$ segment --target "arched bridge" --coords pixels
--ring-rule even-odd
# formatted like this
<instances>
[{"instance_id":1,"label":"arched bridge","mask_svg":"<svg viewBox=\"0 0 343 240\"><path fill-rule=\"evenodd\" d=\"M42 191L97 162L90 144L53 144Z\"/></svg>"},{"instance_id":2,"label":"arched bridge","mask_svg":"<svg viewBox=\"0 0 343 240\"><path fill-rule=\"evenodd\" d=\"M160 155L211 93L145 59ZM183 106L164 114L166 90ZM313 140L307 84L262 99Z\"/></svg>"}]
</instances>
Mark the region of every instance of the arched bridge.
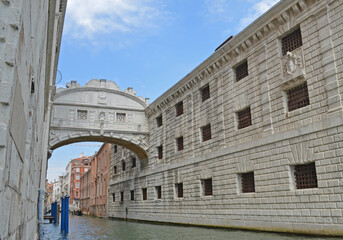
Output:
<instances>
[{"instance_id":1,"label":"arched bridge","mask_svg":"<svg viewBox=\"0 0 343 240\"><path fill-rule=\"evenodd\" d=\"M149 103L147 98L137 97L131 87L123 91L114 82L101 79L93 79L82 87L74 80L67 84L67 88L58 88L53 98L49 136L49 146L50 150L72 143L86 141L92 141L107 142L121 145L135 152L141 160L148 158L147 153L149 133L148 119L145 113L145 109Z\"/></svg>"}]
</instances>

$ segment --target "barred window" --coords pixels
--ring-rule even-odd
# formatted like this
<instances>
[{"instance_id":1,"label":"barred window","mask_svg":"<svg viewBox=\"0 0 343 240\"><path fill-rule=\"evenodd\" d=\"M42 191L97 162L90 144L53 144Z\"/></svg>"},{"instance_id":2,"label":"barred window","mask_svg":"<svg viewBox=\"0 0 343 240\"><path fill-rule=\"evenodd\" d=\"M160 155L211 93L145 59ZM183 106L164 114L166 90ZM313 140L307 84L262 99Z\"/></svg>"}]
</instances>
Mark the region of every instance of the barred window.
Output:
<instances>
[{"instance_id":1,"label":"barred window","mask_svg":"<svg viewBox=\"0 0 343 240\"><path fill-rule=\"evenodd\" d=\"M161 190L161 186L157 186L155 187L156 193L156 197L157 199L161 199L162 194Z\"/></svg>"},{"instance_id":2,"label":"barred window","mask_svg":"<svg viewBox=\"0 0 343 240\"><path fill-rule=\"evenodd\" d=\"M248 64L247 60L245 61L236 67L235 71L236 75L236 81L238 81L246 77L247 75L248 77Z\"/></svg>"},{"instance_id":3,"label":"barred window","mask_svg":"<svg viewBox=\"0 0 343 240\"><path fill-rule=\"evenodd\" d=\"M158 116L156 119L157 127L163 126L162 125L162 115Z\"/></svg>"},{"instance_id":4,"label":"barred window","mask_svg":"<svg viewBox=\"0 0 343 240\"><path fill-rule=\"evenodd\" d=\"M282 54L286 56L287 52L291 52L296 49L302 46L302 39L301 32L300 28L282 38Z\"/></svg>"},{"instance_id":5,"label":"barred window","mask_svg":"<svg viewBox=\"0 0 343 240\"><path fill-rule=\"evenodd\" d=\"M316 188L318 187L316 171L315 164L314 162L312 163L299 165L295 165L294 168L294 172L296 185L297 189Z\"/></svg>"},{"instance_id":6,"label":"barred window","mask_svg":"<svg viewBox=\"0 0 343 240\"><path fill-rule=\"evenodd\" d=\"M162 159L163 157L163 146L161 145L157 147L158 155L158 159Z\"/></svg>"},{"instance_id":7,"label":"barred window","mask_svg":"<svg viewBox=\"0 0 343 240\"><path fill-rule=\"evenodd\" d=\"M114 145L114 153L118 153L117 152L118 148L117 150L117 145Z\"/></svg>"},{"instance_id":8,"label":"barred window","mask_svg":"<svg viewBox=\"0 0 343 240\"><path fill-rule=\"evenodd\" d=\"M201 89L202 102L203 102L208 99L210 98L210 91L209 84L206 85L206 86Z\"/></svg>"},{"instance_id":9,"label":"barred window","mask_svg":"<svg viewBox=\"0 0 343 240\"><path fill-rule=\"evenodd\" d=\"M131 190L130 193L130 200L133 201L134 201L135 197L134 199L134 190Z\"/></svg>"},{"instance_id":10,"label":"barred window","mask_svg":"<svg viewBox=\"0 0 343 240\"><path fill-rule=\"evenodd\" d=\"M147 188L142 188L142 197L143 201L147 200Z\"/></svg>"},{"instance_id":11,"label":"barred window","mask_svg":"<svg viewBox=\"0 0 343 240\"><path fill-rule=\"evenodd\" d=\"M115 202L115 193L112 193L112 201Z\"/></svg>"},{"instance_id":12,"label":"barred window","mask_svg":"<svg viewBox=\"0 0 343 240\"><path fill-rule=\"evenodd\" d=\"M305 82L293 88L288 90L287 93L287 97L288 111L292 111L296 109L301 108L310 104L309 98L308 91L307 83Z\"/></svg>"},{"instance_id":13,"label":"barred window","mask_svg":"<svg viewBox=\"0 0 343 240\"><path fill-rule=\"evenodd\" d=\"M182 101L180 102L175 105L176 111L176 116L179 116L183 114L183 102Z\"/></svg>"},{"instance_id":14,"label":"barred window","mask_svg":"<svg viewBox=\"0 0 343 240\"><path fill-rule=\"evenodd\" d=\"M114 174L117 174L117 166L114 166L113 171L114 169Z\"/></svg>"},{"instance_id":15,"label":"barred window","mask_svg":"<svg viewBox=\"0 0 343 240\"><path fill-rule=\"evenodd\" d=\"M124 192L122 192L124 191L120 192L121 198L121 202L125 201L124 200Z\"/></svg>"},{"instance_id":16,"label":"barred window","mask_svg":"<svg viewBox=\"0 0 343 240\"><path fill-rule=\"evenodd\" d=\"M136 166L136 158L134 157L131 158L132 164L132 168L135 168Z\"/></svg>"},{"instance_id":17,"label":"barred window","mask_svg":"<svg viewBox=\"0 0 343 240\"><path fill-rule=\"evenodd\" d=\"M126 169L126 165L125 161L122 161L122 171L125 171Z\"/></svg>"},{"instance_id":18,"label":"barred window","mask_svg":"<svg viewBox=\"0 0 343 240\"><path fill-rule=\"evenodd\" d=\"M213 195L212 186L212 178L208 179L203 179L202 182L203 192L205 196L208 196Z\"/></svg>"},{"instance_id":19,"label":"barred window","mask_svg":"<svg viewBox=\"0 0 343 240\"><path fill-rule=\"evenodd\" d=\"M177 146L177 150L180 151L184 149L183 140L183 136L180 137L176 139Z\"/></svg>"},{"instance_id":20,"label":"barred window","mask_svg":"<svg viewBox=\"0 0 343 240\"><path fill-rule=\"evenodd\" d=\"M116 122L121 122L122 123L126 122L126 113L117 113L116 116Z\"/></svg>"},{"instance_id":21,"label":"barred window","mask_svg":"<svg viewBox=\"0 0 343 240\"><path fill-rule=\"evenodd\" d=\"M77 110L77 119L82 120L87 120L87 110Z\"/></svg>"},{"instance_id":22,"label":"barred window","mask_svg":"<svg viewBox=\"0 0 343 240\"><path fill-rule=\"evenodd\" d=\"M203 142L211 139L211 125L209 124L205 126L204 126L201 128L202 132L202 140Z\"/></svg>"},{"instance_id":23,"label":"barred window","mask_svg":"<svg viewBox=\"0 0 343 240\"><path fill-rule=\"evenodd\" d=\"M255 192L254 174L254 172L250 172L248 173L242 173L241 176L241 180L242 192L244 193Z\"/></svg>"},{"instance_id":24,"label":"barred window","mask_svg":"<svg viewBox=\"0 0 343 240\"><path fill-rule=\"evenodd\" d=\"M179 198L183 198L183 183L178 183L175 185L177 197Z\"/></svg>"},{"instance_id":25,"label":"barred window","mask_svg":"<svg viewBox=\"0 0 343 240\"><path fill-rule=\"evenodd\" d=\"M238 112L237 111L238 128L239 129L241 129L249 126L252 125L251 116L250 105L249 107Z\"/></svg>"}]
</instances>

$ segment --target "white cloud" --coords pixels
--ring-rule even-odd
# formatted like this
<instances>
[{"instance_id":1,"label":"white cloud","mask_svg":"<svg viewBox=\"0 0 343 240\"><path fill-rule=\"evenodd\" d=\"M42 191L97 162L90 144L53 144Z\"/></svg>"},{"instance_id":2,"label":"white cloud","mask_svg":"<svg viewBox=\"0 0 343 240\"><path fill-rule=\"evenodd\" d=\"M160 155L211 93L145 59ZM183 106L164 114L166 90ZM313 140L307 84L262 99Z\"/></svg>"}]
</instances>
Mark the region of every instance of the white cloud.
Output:
<instances>
[{"instance_id":1,"label":"white cloud","mask_svg":"<svg viewBox=\"0 0 343 240\"><path fill-rule=\"evenodd\" d=\"M135 31L141 31L148 28L152 28L157 26L157 22L162 14L158 0L76 0L69 0L68 2L65 29L67 34L71 34L75 37L82 38L94 38L96 35L104 33L113 33L118 32L125 33Z\"/></svg>"},{"instance_id":2,"label":"white cloud","mask_svg":"<svg viewBox=\"0 0 343 240\"><path fill-rule=\"evenodd\" d=\"M258 18L260 16L267 11L274 5L278 2L280 1L278 0L261 0L253 5L252 9L249 11L248 15L240 20L240 23L239 30L241 30L247 26L252 22Z\"/></svg>"}]
</instances>

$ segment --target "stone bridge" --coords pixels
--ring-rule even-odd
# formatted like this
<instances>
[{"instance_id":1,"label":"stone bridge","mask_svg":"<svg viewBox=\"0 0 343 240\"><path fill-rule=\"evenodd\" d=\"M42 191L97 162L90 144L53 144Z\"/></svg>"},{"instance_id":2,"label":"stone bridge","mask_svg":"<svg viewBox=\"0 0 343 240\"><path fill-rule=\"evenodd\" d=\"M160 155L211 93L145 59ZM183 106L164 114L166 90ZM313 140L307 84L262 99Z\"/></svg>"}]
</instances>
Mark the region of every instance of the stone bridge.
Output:
<instances>
[{"instance_id":1,"label":"stone bridge","mask_svg":"<svg viewBox=\"0 0 343 240\"><path fill-rule=\"evenodd\" d=\"M148 119L145 113L145 109L148 105L148 100L137 96L131 87L123 91L114 82L101 79L93 79L82 87L74 80L67 84L67 88L58 88L52 101L51 121L49 135L49 147L51 151L57 148L71 143L89 141L107 142L123 146L131 150L137 154L138 158L142 160L148 157L147 153L149 137L149 130Z\"/></svg>"}]
</instances>

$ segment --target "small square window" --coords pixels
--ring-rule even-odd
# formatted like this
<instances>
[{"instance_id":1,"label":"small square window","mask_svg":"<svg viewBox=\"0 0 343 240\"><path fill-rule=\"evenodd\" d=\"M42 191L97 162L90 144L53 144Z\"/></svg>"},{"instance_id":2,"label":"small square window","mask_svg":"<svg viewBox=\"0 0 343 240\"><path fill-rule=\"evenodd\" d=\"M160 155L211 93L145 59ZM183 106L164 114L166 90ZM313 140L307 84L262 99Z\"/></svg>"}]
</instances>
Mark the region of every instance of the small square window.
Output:
<instances>
[{"instance_id":1,"label":"small square window","mask_svg":"<svg viewBox=\"0 0 343 240\"><path fill-rule=\"evenodd\" d=\"M308 92L307 83L306 82L302 83L302 84L290 89L286 92L287 94L287 99L288 111L292 111L296 109L301 108L310 104Z\"/></svg>"},{"instance_id":2,"label":"small square window","mask_svg":"<svg viewBox=\"0 0 343 240\"><path fill-rule=\"evenodd\" d=\"M210 98L210 91L209 84L208 84L202 88L201 89L202 102L204 102L206 100Z\"/></svg>"},{"instance_id":3,"label":"small square window","mask_svg":"<svg viewBox=\"0 0 343 240\"><path fill-rule=\"evenodd\" d=\"M147 188L142 188L142 197L143 201L147 200Z\"/></svg>"},{"instance_id":4,"label":"small square window","mask_svg":"<svg viewBox=\"0 0 343 240\"><path fill-rule=\"evenodd\" d=\"M210 179L204 179L200 182L202 183L203 195L208 196L209 196L213 195L212 184L212 178L208 178Z\"/></svg>"},{"instance_id":5,"label":"small square window","mask_svg":"<svg viewBox=\"0 0 343 240\"><path fill-rule=\"evenodd\" d=\"M315 164L313 161L312 163L299 165L295 165L294 168L294 173L296 185L297 189L316 188L318 187L316 169Z\"/></svg>"},{"instance_id":6,"label":"small square window","mask_svg":"<svg viewBox=\"0 0 343 240\"><path fill-rule=\"evenodd\" d=\"M77 110L77 119L82 120L87 120L87 110Z\"/></svg>"},{"instance_id":7,"label":"small square window","mask_svg":"<svg viewBox=\"0 0 343 240\"><path fill-rule=\"evenodd\" d=\"M178 138L176 138L177 150L180 151L184 149L183 140L183 136L182 136Z\"/></svg>"},{"instance_id":8,"label":"small square window","mask_svg":"<svg viewBox=\"0 0 343 240\"><path fill-rule=\"evenodd\" d=\"M179 116L183 114L183 102L182 101L180 102L175 105L176 111L176 116Z\"/></svg>"},{"instance_id":9,"label":"small square window","mask_svg":"<svg viewBox=\"0 0 343 240\"><path fill-rule=\"evenodd\" d=\"M136 166L136 158L134 157L131 158L132 164L132 168L135 168Z\"/></svg>"},{"instance_id":10,"label":"small square window","mask_svg":"<svg viewBox=\"0 0 343 240\"><path fill-rule=\"evenodd\" d=\"M183 198L183 183L177 183L176 185L175 183L176 196L179 198Z\"/></svg>"},{"instance_id":11,"label":"small square window","mask_svg":"<svg viewBox=\"0 0 343 240\"><path fill-rule=\"evenodd\" d=\"M242 192L244 193L255 192L254 174L254 172L249 172L247 173L242 173L241 176L241 180Z\"/></svg>"},{"instance_id":12,"label":"small square window","mask_svg":"<svg viewBox=\"0 0 343 240\"><path fill-rule=\"evenodd\" d=\"M134 190L131 190L130 193L130 200L133 201L135 200L134 195Z\"/></svg>"},{"instance_id":13,"label":"small square window","mask_svg":"<svg viewBox=\"0 0 343 240\"><path fill-rule=\"evenodd\" d=\"M246 77L247 75L248 77L248 64L247 60L245 61L236 67L235 71L236 75L236 80L237 82L242 79Z\"/></svg>"},{"instance_id":14,"label":"small square window","mask_svg":"<svg viewBox=\"0 0 343 240\"><path fill-rule=\"evenodd\" d=\"M281 42L282 44L282 54L286 56L287 52L291 52L296 49L302 46L302 39L301 32L300 28L282 38Z\"/></svg>"},{"instance_id":15,"label":"small square window","mask_svg":"<svg viewBox=\"0 0 343 240\"><path fill-rule=\"evenodd\" d=\"M156 193L156 197L157 199L161 199L162 194L161 187L162 186L156 186L155 189Z\"/></svg>"},{"instance_id":16,"label":"small square window","mask_svg":"<svg viewBox=\"0 0 343 240\"><path fill-rule=\"evenodd\" d=\"M162 115L158 116L156 119L157 127L163 126L162 125Z\"/></svg>"},{"instance_id":17,"label":"small square window","mask_svg":"<svg viewBox=\"0 0 343 240\"><path fill-rule=\"evenodd\" d=\"M206 125L201 128L202 136L202 140L203 142L207 141L211 139L211 125L209 124L207 125Z\"/></svg>"},{"instance_id":18,"label":"small square window","mask_svg":"<svg viewBox=\"0 0 343 240\"><path fill-rule=\"evenodd\" d=\"M115 202L115 193L112 193L112 201Z\"/></svg>"},{"instance_id":19,"label":"small square window","mask_svg":"<svg viewBox=\"0 0 343 240\"><path fill-rule=\"evenodd\" d=\"M162 159L163 157L163 146L161 145L157 147L158 157L158 159Z\"/></svg>"},{"instance_id":20,"label":"small square window","mask_svg":"<svg viewBox=\"0 0 343 240\"><path fill-rule=\"evenodd\" d=\"M121 200L122 203L124 200L124 192L122 192L124 191L120 192Z\"/></svg>"},{"instance_id":21,"label":"small square window","mask_svg":"<svg viewBox=\"0 0 343 240\"><path fill-rule=\"evenodd\" d=\"M125 161L122 161L122 171L125 171L126 169L126 165Z\"/></svg>"},{"instance_id":22,"label":"small square window","mask_svg":"<svg viewBox=\"0 0 343 240\"><path fill-rule=\"evenodd\" d=\"M113 171L114 169L114 174L117 174L117 166L114 166Z\"/></svg>"},{"instance_id":23,"label":"small square window","mask_svg":"<svg viewBox=\"0 0 343 240\"><path fill-rule=\"evenodd\" d=\"M116 122L125 123L126 121L126 113L117 113L116 116Z\"/></svg>"},{"instance_id":24,"label":"small square window","mask_svg":"<svg viewBox=\"0 0 343 240\"><path fill-rule=\"evenodd\" d=\"M251 117L251 113L250 106L249 107L238 112L237 111L238 128L239 129L241 129L252 125Z\"/></svg>"}]
</instances>

